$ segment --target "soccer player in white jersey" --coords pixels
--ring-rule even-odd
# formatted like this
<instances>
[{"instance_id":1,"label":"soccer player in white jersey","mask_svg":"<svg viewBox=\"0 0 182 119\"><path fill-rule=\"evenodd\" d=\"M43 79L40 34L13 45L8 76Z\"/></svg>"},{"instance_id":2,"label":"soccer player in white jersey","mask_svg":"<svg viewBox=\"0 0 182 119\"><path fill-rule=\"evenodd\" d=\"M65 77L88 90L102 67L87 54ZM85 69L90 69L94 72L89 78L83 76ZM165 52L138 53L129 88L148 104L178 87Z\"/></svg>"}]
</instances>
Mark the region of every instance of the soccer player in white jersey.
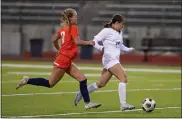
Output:
<instances>
[{"instance_id":1,"label":"soccer player in white jersey","mask_svg":"<svg viewBox=\"0 0 182 119\"><path fill-rule=\"evenodd\" d=\"M127 77L126 73L124 69L120 63L120 53L121 51L128 52L134 52L134 48L129 48L123 45L122 31L121 30L124 26L124 18L120 15L114 15L110 23L109 23L104 26L105 28L100 31L94 38L95 45L94 46L95 48L104 53L102 59L102 63L104 66L100 79L96 82L93 83L87 87L89 93L96 91L99 88L101 88L105 86L111 78L112 76L113 75L119 79L118 91L120 100L120 105L121 103L120 109L124 111L125 110L131 110L135 108L135 107L131 105L126 102L126 89ZM78 102L82 99L82 96L80 92L78 92L74 101L74 103L77 107ZM103 43L103 46L102 46L97 43L100 41Z\"/></svg>"}]
</instances>

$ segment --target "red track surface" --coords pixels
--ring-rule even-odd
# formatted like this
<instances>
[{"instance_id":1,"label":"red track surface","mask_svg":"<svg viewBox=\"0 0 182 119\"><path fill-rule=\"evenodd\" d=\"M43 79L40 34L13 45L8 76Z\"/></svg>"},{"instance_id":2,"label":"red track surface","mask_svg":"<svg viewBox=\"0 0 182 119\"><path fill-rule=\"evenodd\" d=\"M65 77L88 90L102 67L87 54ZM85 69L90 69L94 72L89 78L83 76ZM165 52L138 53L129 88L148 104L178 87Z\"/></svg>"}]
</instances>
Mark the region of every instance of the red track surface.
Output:
<instances>
[{"instance_id":1,"label":"red track surface","mask_svg":"<svg viewBox=\"0 0 182 119\"><path fill-rule=\"evenodd\" d=\"M181 66L182 62L182 57L178 56L148 56L149 61L148 62L144 62L143 59L145 58L141 55L121 55L121 63L124 64L139 64L139 65L143 64L152 65L168 65ZM31 57L30 53L26 52L24 56L2 56L2 60L16 60L33 61L53 61L55 57L56 56L54 52L47 52L42 54L44 55L40 58L35 58ZM94 63L101 63L101 61L102 55L100 54L98 55L94 55L92 60L83 60L78 57L75 61L76 62Z\"/></svg>"}]
</instances>

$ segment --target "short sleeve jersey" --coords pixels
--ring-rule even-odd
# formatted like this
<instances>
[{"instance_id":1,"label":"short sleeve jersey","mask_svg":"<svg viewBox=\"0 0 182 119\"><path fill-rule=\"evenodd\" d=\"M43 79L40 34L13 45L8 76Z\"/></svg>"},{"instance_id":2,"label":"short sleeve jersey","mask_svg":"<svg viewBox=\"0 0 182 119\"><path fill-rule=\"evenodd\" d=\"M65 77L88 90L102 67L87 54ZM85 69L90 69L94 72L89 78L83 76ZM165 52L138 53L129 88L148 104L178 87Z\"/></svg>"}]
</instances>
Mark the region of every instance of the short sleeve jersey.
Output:
<instances>
[{"instance_id":1,"label":"short sleeve jersey","mask_svg":"<svg viewBox=\"0 0 182 119\"><path fill-rule=\"evenodd\" d=\"M78 37L79 35L78 27L74 25L71 26L63 27L62 28L58 30L57 35L61 36L60 37L61 42L61 46L59 50L59 54L62 54L67 56L71 58L72 59L73 59L77 56L78 52L78 49L76 43L75 43L73 38Z\"/></svg>"}]
</instances>

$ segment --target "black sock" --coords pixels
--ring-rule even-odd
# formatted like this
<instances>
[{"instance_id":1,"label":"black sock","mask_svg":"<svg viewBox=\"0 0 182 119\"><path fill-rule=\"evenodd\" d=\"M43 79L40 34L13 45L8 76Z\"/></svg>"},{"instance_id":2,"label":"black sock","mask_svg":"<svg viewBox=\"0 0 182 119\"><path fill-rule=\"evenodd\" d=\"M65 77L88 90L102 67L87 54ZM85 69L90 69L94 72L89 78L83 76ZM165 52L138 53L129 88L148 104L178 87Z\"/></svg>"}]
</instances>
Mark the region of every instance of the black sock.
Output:
<instances>
[{"instance_id":1,"label":"black sock","mask_svg":"<svg viewBox=\"0 0 182 119\"><path fill-rule=\"evenodd\" d=\"M27 83L28 84L30 84L40 86L50 87L49 81L43 78L30 78Z\"/></svg>"},{"instance_id":2,"label":"black sock","mask_svg":"<svg viewBox=\"0 0 182 119\"><path fill-rule=\"evenodd\" d=\"M80 91L83 97L85 103L89 103L90 101L90 99L87 87L87 79L86 79L82 81L80 81Z\"/></svg>"}]
</instances>

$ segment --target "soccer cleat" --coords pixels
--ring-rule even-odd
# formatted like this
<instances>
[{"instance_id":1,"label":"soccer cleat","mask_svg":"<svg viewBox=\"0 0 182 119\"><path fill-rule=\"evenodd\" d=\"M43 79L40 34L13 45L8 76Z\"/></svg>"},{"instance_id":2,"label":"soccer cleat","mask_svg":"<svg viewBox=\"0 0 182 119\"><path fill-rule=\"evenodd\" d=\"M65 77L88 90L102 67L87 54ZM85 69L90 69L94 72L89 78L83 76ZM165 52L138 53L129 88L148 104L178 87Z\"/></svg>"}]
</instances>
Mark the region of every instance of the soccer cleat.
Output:
<instances>
[{"instance_id":1,"label":"soccer cleat","mask_svg":"<svg viewBox=\"0 0 182 119\"><path fill-rule=\"evenodd\" d=\"M86 109L97 108L101 106L101 104L96 104L98 103L89 102L91 103L85 104L85 107Z\"/></svg>"},{"instance_id":2,"label":"soccer cleat","mask_svg":"<svg viewBox=\"0 0 182 119\"><path fill-rule=\"evenodd\" d=\"M77 93L74 101L74 105L77 106L79 102L82 98L82 96L78 91Z\"/></svg>"},{"instance_id":3,"label":"soccer cleat","mask_svg":"<svg viewBox=\"0 0 182 119\"><path fill-rule=\"evenodd\" d=\"M135 109L136 108L132 105L130 105L126 103L127 104L123 104L120 108L122 111Z\"/></svg>"},{"instance_id":4,"label":"soccer cleat","mask_svg":"<svg viewBox=\"0 0 182 119\"><path fill-rule=\"evenodd\" d=\"M27 84L27 83L29 79L29 78L30 77L24 76L21 81L20 81L16 87L16 89L17 89L21 87L26 84Z\"/></svg>"}]
</instances>

